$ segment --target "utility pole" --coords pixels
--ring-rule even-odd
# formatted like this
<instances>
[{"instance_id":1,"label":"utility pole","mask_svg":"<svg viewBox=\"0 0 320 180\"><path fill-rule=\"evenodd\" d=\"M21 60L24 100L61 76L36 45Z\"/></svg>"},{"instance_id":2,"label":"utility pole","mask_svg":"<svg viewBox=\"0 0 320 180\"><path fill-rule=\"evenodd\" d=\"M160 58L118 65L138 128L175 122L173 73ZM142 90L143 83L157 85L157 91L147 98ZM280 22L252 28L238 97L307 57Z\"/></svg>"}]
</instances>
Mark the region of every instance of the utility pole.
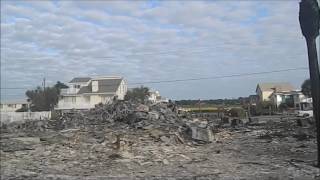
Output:
<instances>
[{"instance_id":1,"label":"utility pole","mask_svg":"<svg viewBox=\"0 0 320 180\"><path fill-rule=\"evenodd\" d=\"M201 116L201 99L199 99L199 105L198 103L199 109L199 113Z\"/></svg>"},{"instance_id":2,"label":"utility pole","mask_svg":"<svg viewBox=\"0 0 320 180\"><path fill-rule=\"evenodd\" d=\"M43 84L42 82L43 86L43 93L46 89L46 78L43 78Z\"/></svg>"},{"instance_id":3,"label":"utility pole","mask_svg":"<svg viewBox=\"0 0 320 180\"><path fill-rule=\"evenodd\" d=\"M44 76L43 81L43 86L44 100L44 105L47 106L46 93L46 81L45 83L46 80Z\"/></svg>"},{"instance_id":4,"label":"utility pole","mask_svg":"<svg viewBox=\"0 0 320 180\"><path fill-rule=\"evenodd\" d=\"M317 129L317 137L318 157L317 166L320 167L320 79L319 66L317 54L316 41L317 36L319 36L320 20L320 9L316 0L301 0L300 5L299 17L300 25L302 32L303 36L305 37L308 51L309 68L311 84L311 91L313 103L313 111Z\"/></svg>"}]
</instances>

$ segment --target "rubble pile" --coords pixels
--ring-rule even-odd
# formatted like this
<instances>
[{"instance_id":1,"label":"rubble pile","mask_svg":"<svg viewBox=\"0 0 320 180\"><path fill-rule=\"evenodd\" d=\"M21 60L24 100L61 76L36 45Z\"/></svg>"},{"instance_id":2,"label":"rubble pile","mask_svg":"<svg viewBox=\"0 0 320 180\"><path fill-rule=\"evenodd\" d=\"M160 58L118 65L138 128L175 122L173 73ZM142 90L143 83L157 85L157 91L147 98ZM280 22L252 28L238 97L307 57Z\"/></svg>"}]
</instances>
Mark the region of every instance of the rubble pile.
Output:
<instances>
[{"instance_id":1,"label":"rubble pile","mask_svg":"<svg viewBox=\"0 0 320 180\"><path fill-rule=\"evenodd\" d=\"M160 179L233 179L237 177L241 179L316 179L320 177L319 170L314 164L316 155L315 123L310 119L303 119L292 116L266 116L254 117L247 123L242 123L234 118L217 119L217 117L201 116L194 118L188 114L183 117L176 112L174 104L169 103L151 104L123 101L117 101L107 105L100 105L88 111L74 111L62 114L55 120L29 121L19 124L15 123L6 125L7 132L2 131L0 138L0 156L1 162L0 169L1 179L121 179ZM30 133L23 131L30 128Z\"/></svg>"},{"instance_id":2,"label":"rubble pile","mask_svg":"<svg viewBox=\"0 0 320 180\"><path fill-rule=\"evenodd\" d=\"M129 131L135 131L140 130L145 131L149 131L151 135L164 141L169 141L166 137L154 135L157 134L166 134L170 140L170 136L174 136L176 140L182 143L184 138L185 139L192 136L188 135L189 127L187 123L188 120L179 117L174 104L170 103L142 104L137 102L127 101L115 101L111 103L103 105L98 105L93 109L86 111L76 111L64 113L56 120L49 121L49 127L55 130L72 129L80 129L93 132L111 130L117 132L119 134L124 133L128 134Z\"/></svg>"},{"instance_id":3,"label":"rubble pile","mask_svg":"<svg viewBox=\"0 0 320 180\"><path fill-rule=\"evenodd\" d=\"M292 137L297 139L298 140L307 140L314 139L315 137L316 128L315 124L314 119L310 118L294 118L290 117L292 118L280 118L280 120L276 121L268 121L264 123L264 131L257 137L262 139L283 138Z\"/></svg>"}]
</instances>

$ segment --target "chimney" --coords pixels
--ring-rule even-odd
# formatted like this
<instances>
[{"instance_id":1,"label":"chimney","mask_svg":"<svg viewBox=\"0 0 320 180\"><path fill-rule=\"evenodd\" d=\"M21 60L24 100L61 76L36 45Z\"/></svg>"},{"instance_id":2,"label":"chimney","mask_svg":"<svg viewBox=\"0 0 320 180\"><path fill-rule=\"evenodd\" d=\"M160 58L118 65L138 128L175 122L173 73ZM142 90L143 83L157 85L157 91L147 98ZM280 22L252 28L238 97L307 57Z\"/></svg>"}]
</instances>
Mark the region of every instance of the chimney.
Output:
<instances>
[{"instance_id":1,"label":"chimney","mask_svg":"<svg viewBox=\"0 0 320 180\"><path fill-rule=\"evenodd\" d=\"M93 80L95 81L92 81L92 92L98 92L99 90L99 85L97 80Z\"/></svg>"}]
</instances>

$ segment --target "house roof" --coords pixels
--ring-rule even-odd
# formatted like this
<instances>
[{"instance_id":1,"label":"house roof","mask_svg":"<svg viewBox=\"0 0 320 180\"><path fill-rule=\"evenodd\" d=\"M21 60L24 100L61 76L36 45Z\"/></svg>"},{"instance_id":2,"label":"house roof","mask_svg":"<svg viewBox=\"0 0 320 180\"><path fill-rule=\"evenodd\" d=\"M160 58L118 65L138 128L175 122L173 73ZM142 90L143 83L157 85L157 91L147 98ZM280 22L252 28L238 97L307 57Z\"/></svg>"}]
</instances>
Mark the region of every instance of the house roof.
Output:
<instances>
[{"instance_id":1,"label":"house roof","mask_svg":"<svg viewBox=\"0 0 320 180\"><path fill-rule=\"evenodd\" d=\"M289 83L259 83L257 86L256 92L258 88L258 86L261 90L262 91L272 91L276 90L278 92L282 92L293 91L294 89L294 87Z\"/></svg>"},{"instance_id":2,"label":"house roof","mask_svg":"<svg viewBox=\"0 0 320 180\"><path fill-rule=\"evenodd\" d=\"M81 87L78 93L78 94L91 93L115 93L118 89L123 79L121 78L112 78L108 79L97 79L96 81L98 81L98 92L92 92L92 82L87 86ZM95 81L95 80L96 79L92 79L92 81Z\"/></svg>"},{"instance_id":3,"label":"house roof","mask_svg":"<svg viewBox=\"0 0 320 180\"><path fill-rule=\"evenodd\" d=\"M89 77L76 77L72 79L69 83L76 83L87 82L92 79Z\"/></svg>"}]
</instances>

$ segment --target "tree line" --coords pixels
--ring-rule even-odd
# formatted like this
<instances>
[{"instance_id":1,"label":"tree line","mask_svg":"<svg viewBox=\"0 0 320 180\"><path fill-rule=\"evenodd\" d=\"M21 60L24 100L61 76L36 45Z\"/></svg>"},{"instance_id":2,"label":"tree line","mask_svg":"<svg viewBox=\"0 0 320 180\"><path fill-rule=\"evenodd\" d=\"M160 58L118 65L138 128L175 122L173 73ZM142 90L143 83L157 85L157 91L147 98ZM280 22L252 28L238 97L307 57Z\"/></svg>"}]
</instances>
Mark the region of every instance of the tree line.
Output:
<instances>
[{"instance_id":1,"label":"tree line","mask_svg":"<svg viewBox=\"0 0 320 180\"><path fill-rule=\"evenodd\" d=\"M68 86L63 83L59 81L56 84L51 87L49 87L43 88L39 86L36 88L32 90L27 90L25 94L27 98L30 103L30 111L49 111L54 109L54 106L58 103L60 92L61 94L61 89L68 88ZM27 107L24 107L16 111L24 112L22 111L28 111Z\"/></svg>"}]
</instances>

